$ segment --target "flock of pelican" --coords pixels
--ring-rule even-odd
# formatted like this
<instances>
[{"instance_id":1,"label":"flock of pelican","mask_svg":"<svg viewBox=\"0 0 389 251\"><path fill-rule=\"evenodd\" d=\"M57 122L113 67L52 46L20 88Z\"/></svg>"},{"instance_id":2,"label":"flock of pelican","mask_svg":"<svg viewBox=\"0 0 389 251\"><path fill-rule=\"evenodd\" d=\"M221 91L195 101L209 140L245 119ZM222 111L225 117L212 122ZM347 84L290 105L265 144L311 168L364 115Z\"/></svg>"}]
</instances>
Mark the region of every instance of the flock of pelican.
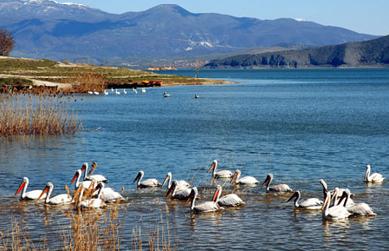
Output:
<instances>
[{"instance_id":1,"label":"flock of pelican","mask_svg":"<svg viewBox=\"0 0 389 251\"><path fill-rule=\"evenodd\" d=\"M15 195L21 194L20 199L41 201L50 205L63 205L74 204L78 208L103 208L108 203L125 201L125 197L113 189L107 186L107 178L99 174L94 174L97 164L93 162L90 169L88 163L83 163L81 168L75 171L74 175L70 182L74 187L73 196L67 187L67 193L52 196L54 189L54 184L50 182L41 190L27 191L29 183L29 179L24 177ZM317 210L322 210L323 219L329 219L336 220L343 219L353 216L374 216L376 215L367 203L357 203L350 197L354 196L348 188L336 188L329 190L326 182L322 178L320 181L323 193L323 200L317 198L301 199L301 192L298 190L293 190L288 184L282 184L272 185L273 178L273 174L268 174L262 184L265 189L266 193L281 194L292 194L287 202L294 200L294 209ZM221 185L217 185L211 200L197 203L199 195L198 189L185 180L174 180L171 172L167 173L163 182L161 183L155 178L144 179L144 173L141 169L137 174L133 182L136 184L137 189L151 188L156 187L167 187L166 197L172 200L183 200L190 201L190 208L193 212L200 213L220 211L227 207L240 207L246 204L236 193L223 194L223 189ZM233 172L229 170L218 170L218 163L215 159L211 164L208 170L211 174L213 179L221 179L229 182L233 185L248 186L256 186L259 182L255 177L249 176L245 176L241 177L241 171L237 170ZM371 183L383 183L384 177L378 173L371 173L371 165L368 164L365 171L364 182Z\"/></svg>"},{"instance_id":2,"label":"flock of pelican","mask_svg":"<svg viewBox=\"0 0 389 251\"><path fill-rule=\"evenodd\" d=\"M111 90L110 91L106 90L103 91L103 93L105 96L112 95L122 95L120 94L126 95L130 93L130 92L125 89L120 90L118 89L111 88ZM94 91L88 91L88 94L91 95L100 95L100 92ZM131 91L132 93L137 94L138 92L136 88L132 88ZM142 88L140 89L142 94L146 93L146 88Z\"/></svg>"}]
</instances>

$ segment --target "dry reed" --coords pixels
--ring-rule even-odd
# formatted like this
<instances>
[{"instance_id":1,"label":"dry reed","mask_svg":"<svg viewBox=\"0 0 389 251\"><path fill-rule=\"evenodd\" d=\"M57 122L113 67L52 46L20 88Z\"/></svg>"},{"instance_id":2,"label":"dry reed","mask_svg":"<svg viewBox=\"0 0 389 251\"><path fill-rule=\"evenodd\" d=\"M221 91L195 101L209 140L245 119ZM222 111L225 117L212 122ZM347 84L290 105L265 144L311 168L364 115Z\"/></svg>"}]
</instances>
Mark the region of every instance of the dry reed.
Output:
<instances>
[{"instance_id":1,"label":"dry reed","mask_svg":"<svg viewBox=\"0 0 389 251\"><path fill-rule=\"evenodd\" d=\"M72 91L70 92L81 93L87 93L88 91L92 91L103 92L106 87L106 81L104 76L103 75L91 72L87 72L79 75L72 81L76 83L76 85L73 85Z\"/></svg>"},{"instance_id":2,"label":"dry reed","mask_svg":"<svg viewBox=\"0 0 389 251\"><path fill-rule=\"evenodd\" d=\"M24 96L16 95L14 96L8 96L0 100L0 136L29 135L53 135L74 134L80 129L80 125L74 113L69 112L64 102L57 98L48 96Z\"/></svg>"}]
</instances>

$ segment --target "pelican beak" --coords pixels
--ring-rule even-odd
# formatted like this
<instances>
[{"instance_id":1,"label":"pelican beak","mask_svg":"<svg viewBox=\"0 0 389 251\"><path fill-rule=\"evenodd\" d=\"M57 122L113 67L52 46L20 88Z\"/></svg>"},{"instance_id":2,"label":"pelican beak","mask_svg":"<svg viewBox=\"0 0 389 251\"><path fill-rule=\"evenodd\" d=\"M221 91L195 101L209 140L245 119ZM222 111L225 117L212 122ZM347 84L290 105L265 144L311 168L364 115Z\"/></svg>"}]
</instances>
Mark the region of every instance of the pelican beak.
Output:
<instances>
[{"instance_id":1,"label":"pelican beak","mask_svg":"<svg viewBox=\"0 0 389 251\"><path fill-rule=\"evenodd\" d=\"M25 186L26 184L27 183L23 181L20 185L15 194L16 195L20 193Z\"/></svg>"},{"instance_id":2,"label":"pelican beak","mask_svg":"<svg viewBox=\"0 0 389 251\"><path fill-rule=\"evenodd\" d=\"M167 174L162 184L162 187L165 185L169 177Z\"/></svg>"},{"instance_id":3,"label":"pelican beak","mask_svg":"<svg viewBox=\"0 0 389 251\"><path fill-rule=\"evenodd\" d=\"M172 192L174 188L174 186L171 186L168 190L166 194L166 197L168 197L171 192L172 194Z\"/></svg>"},{"instance_id":4,"label":"pelican beak","mask_svg":"<svg viewBox=\"0 0 389 251\"><path fill-rule=\"evenodd\" d=\"M214 194L212 200L214 202L216 202L217 199L220 192L220 191L221 190L217 189Z\"/></svg>"},{"instance_id":5,"label":"pelican beak","mask_svg":"<svg viewBox=\"0 0 389 251\"><path fill-rule=\"evenodd\" d=\"M269 176L268 175L262 184L262 186L267 186L267 184L269 180Z\"/></svg>"},{"instance_id":6,"label":"pelican beak","mask_svg":"<svg viewBox=\"0 0 389 251\"><path fill-rule=\"evenodd\" d=\"M71 184L73 184L77 178L78 178L79 174L80 173L76 172L71 181Z\"/></svg>"},{"instance_id":7,"label":"pelican beak","mask_svg":"<svg viewBox=\"0 0 389 251\"><path fill-rule=\"evenodd\" d=\"M38 196L38 200L40 200L42 196L46 193L48 193L49 189L49 186L46 186L43 190L39 197Z\"/></svg>"},{"instance_id":8,"label":"pelican beak","mask_svg":"<svg viewBox=\"0 0 389 251\"><path fill-rule=\"evenodd\" d=\"M134 184L140 177L140 173L138 173L133 182Z\"/></svg>"},{"instance_id":9,"label":"pelican beak","mask_svg":"<svg viewBox=\"0 0 389 251\"><path fill-rule=\"evenodd\" d=\"M297 196L297 194L295 193L285 202L290 202L291 200Z\"/></svg>"},{"instance_id":10,"label":"pelican beak","mask_svg":"<svg viewBox=\"0 0 389 251\"><path fill-rule=\"evenodd\" d=\"M215 168L215 163L213 162L209 168L207 172L209 173L210 172Z\"/></svg>"},{"instance_id":11,"label":"pelican beak","mask_svg":"<svg viewBox=\"0 0 389 251\"><path fill-rule=\"evenodd\" d=\"M84 163L81 168L82 173L83 172L86 171L86 165Z\"/></svg>"}]
</instances>

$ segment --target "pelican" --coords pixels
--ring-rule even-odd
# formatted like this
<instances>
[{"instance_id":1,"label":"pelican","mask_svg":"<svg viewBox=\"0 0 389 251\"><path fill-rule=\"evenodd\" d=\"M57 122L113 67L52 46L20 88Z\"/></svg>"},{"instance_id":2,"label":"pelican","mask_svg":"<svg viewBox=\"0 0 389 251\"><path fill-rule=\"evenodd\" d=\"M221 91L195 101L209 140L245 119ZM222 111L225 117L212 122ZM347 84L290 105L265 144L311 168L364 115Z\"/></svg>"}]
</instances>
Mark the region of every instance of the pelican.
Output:
<instances>
[{"instance_id":1,"label":"pelican","mask_svg":"<svg viewBox=\"0 0 389 251\"><path fill-rule=\"evenodd\" d=\"M29 179L27 177L23 177L23 180L16 192L15 195L19 194L22 191L20 199L23 200L38 200L39 198L39 196L42 192L42 190L34 190L27 192L26 191L28 187L29 183ZM43 196L42 199L45 199L46 197L47 196Z\"/></svg>"},{"instance_id":2,"label":"pelican","mask_svg":"<svg viewBox=\"0 0 389 251\"><path fill-rule=\"evenodd\" d=\"M80 183L81 173L82 175L82 171L81 169L77 169L71 181L71 183L72 185L75 181L75 189L79 188L81 186L87 189L91 187L92 181L88 180L82 181ZM96 185L98 184L96 183L95 183Z\"/></svg>"},{"instance_id":3,"label":"pelican","mask_svg":"<svg viewBox=\"0 0 389 251\"><path fill-rule=\"evenodd\" d=\"M172 185L173 180L172 177L172 173L170 172L168 172L162 184L163 187L167 182L167 187L169 190ZM188 188L192 186L186 181L184 180L176 180L178 189L179 188Z\"/></svg>"},{"instance_id":4,"label":"pelican","mask_svg":"<svg viewBox=\"0 0 389 251\"><path fill-rule=\"evenodd\" d=\"M119 92L116 88L115 93L116 95L120 95L121 94L120 91Z\"/></svg>"},{"instance_id":5,"label":"pelican","mask_svg":"<svg viewBox=\"0 0 389 251\"><path fill-rule=\"evenodd\" d=\"M136 89L134 88L132 88L132 90L136 95L138 93Z\"/></svg>"},{"instance_id":6,"label":"pelican","mask_svg":"<svg viewBox=\"0 0 389 251\"><path fill-rule=\"evenodd\" d=\"M104 189L104 183L100 182L96 187L96 191L98 191L97 196L97 198L94 198L83 200L82 199L84 191L84 188L82 188L81 193L79 199L79 204L78 206L82 208L96 208L94 209L105 207L106 205L104 201L100 198L102 194L102 190Z\"/></svg>"},{"instance_id":7,"label":"pelican","mask_svg":"<svg viewBox=\"0 0 389 251\"><path fill-rule=\"evenodd\" d=\"M351 193L349 189L341 189L337 187L336 186L332 192L331 190L332 196L332 200L334 205L339 205L341 201L343 194L348 191L350 194L351 196ZM355 204L353 200L350 198L346 200L346 203L348 203L344 206L350 206Z\"/></svg>"},{"instance_id":8,"label":"pelican","mask_svg":"<svg viewBox=\"0 0 389 251\"><path fill-rule=\"evenodd\" d=\"M300 191L296 191L287 201L288 202L292 200L294 197L294 208L313 210L318 210L322 208L323 201L319 199L315 198L311 198L300 201L301 195Z\"/></svg>"},{"instance_id":9,"label":"pelican","mask_svg":"<svg viewBox=\"0 0 389 251\"><path fill-rule=\"evenodd\" d=\"M103 201L108 203L112 202L123 201L124 199L124 197L118 192L117 192L113 189L109 187L104 187L104 184L103 187L101 189L101 193L100 197Z\"/></svg>"},{"instance_id":10,"label":"pelican","mask_svg":"<svg viewBox=\"0 0 389 251\"><path fill-rule=\"evenodd\" d=\"M95 94L91 91L86 92L90 95L91 95Z\"/></svg>"},{"instance_id":11,"label":"pelican","mask_svg":"<svg viewBox=\"0 0 389 251\"><path fill-rule=\"evenodd\" d=\"M371 172L371 165L369 164L367 164L365 174L364 181L367 183L382 183L384 180L384 178L382 174L378 173L374 173L370 174Z\"/></svg>"},{"instance_id":12,"label":"pelican","mask_svg":"<svg viewBox=\"0 0 389 251\"><path fill-rule=\"evenodd\" d=\"M146 188L162 186L162 184L157 181L159 180L155 179L147 179L143 181L142 180L144 176L144 172L141 170L140 170L135 178L133 182L136 182L137 186L137 188Z\"/></svg>"},{"instance_id":13,"label":"pelican","mask_svg":"<svg viewBox=\"0 0 389 251\"><path fill-rule=\"evenodd\" d=\"M331 201L331 195L329 191L325 193L326 194L323 206L322 207L322 211L323 209L322 215L323 219L336 220L344 219L349 217L351 214L344 206L340 205L338 205L330 207Z\"/></svg>"},{"instance_id":14,"label":"pelican","mask_svg":"<svg viewBox=\"0 0 389 251\"><path fill-rule=\"evenodd\" d=\"M88 172L88 163L86 162L82 165L81 169L84 173L84 180L89 180L97 182L95 183L102 182L107 182L107 178L102 175L96 174L91 175L95 170L97 166L97 163L95 162L92 163L91 168Z\"/></svg>"},{"instance_id":15,"label":"pelican","mask_svg":"<svg viewBox=\"0 0 389 251\"><path fill-rule=\"evenodd\" d=\"M217 160L213 160L209 169L208 168L208 172L211 172L212 170L212 177L216 179L221 178L231 178L233 174L231 171L227 170L223 170L217 171L218 163L218 161Z\"/></svg>"},{"instance_id":16,"label":"pelican","mask_svg":"<svg viewBox=\"0 0 389 251\"><path fill-rule=\"evenodd\" d=\"M201 213L214 212L224 209L218 205L219 204L214 201L207 201L196 205L196 201L198 194L198 192L197 187L193 187L190 195L192 200L191 203L191 210L196 213Z\"/></svg>"},{"instance_id":17,"label":"pelican","mask_svg":"<svg viewBox=\"0 0 389 251\"><path fill-rule=\"evenodd\" d=\"M337 199L338 195L340 197L346 189L340 188L335 187L332 191L330 191L332 197L336 196L336 201L338 198ZM323 198L325 198L326 194L329 190L328 191L328 186L326 182L322 179L320 179L320 182L323 188Z\"/></svg>"},{"instance_id":18,"label":"pelican","mask_svg":"<svg viewBox=\"0 0 389 251\"><path fill-rule=\"evenodd\" d=\"M112 94L114 91L114 89L112 87L111 90Z\"/></svg>"},{"instance_id":19,"label":"pelican","mask_svg":"<svg viewBox=\"0 0 389 251\"><path fill-rule=\"evenodd\" d=\"M269 193L278 193L289 192L293 192L293 190L288 186L290 185L285 184L281 184L270 186L271 183L273 179L273 175L272 174L268 174L265 180L262 185L266 187L266 192Z\"/></svg>"},{"instance_id":20,"label":"pelican","mask_svg":"<svg viewBox=\"0 0 389 251\"><path fill-rule=\"evenodd\" d=\"M146 89L144 88L142 88L141 91L142 93L146 93Z\"/></svg>"},{"instance_id":21,"label":"pelican","mask_svg":"<svg viewBox=\"0 0 389 251\"><path fill-rule=\"evenodd\" d=\"M46 196L45 202L46 204L55 205L62 205L71 204L73 201L72 197L68 194L63 194L57 195L51 198L51 195L54 188L54 186L52 182L48 182L46 186L43 190L41 194L38 199L39 199L44 196L43 195L47 193L47 198Z\"/></svg>"},{"instance_id":22,"label":"pelican","mask_svg":"<svg viewBox=\"0 0 389 251\"><path fill-rule=\"evenodd\" d=\"M349 204L347 203L350 198L351 194L350 190L346 189L343 193L338 205L342 205L342 201L343 203L343 206L347 208L347 209L352 215L359 216L374 216L376 215L371 208L367 203L355 203ZM343 202L343 199L344 200L346 201Z\"/></svg>"},{"instance_id":23,"label":"pelican","mask_svg":"<svg viewBox=\"0 0 389 251\"><path fill-rule=\"evenodd\" d=\"M104 90L104 95L109 95L109 92L106 90Z\"/></svg>"},{"instance_id":24,"label":"pelican","mask_svg":"<svg viewBox=\"0 0 389 251\"><path fill-rule=\"evenodd\" d=\"M260 182L254 177L252 176L245 176L241 178L240 179L241 173L241 171L240 170L236 170L232 177L231 182L232 184L249 185L254 185L258 183Z\"/></svg>"},{"instance_id":25,"label":"pelican","mask_svg":"<svg viewBox=\"0 0 389 251\"><path fill-rule=\"evenodd\" d=\"M185 200L189 198L191 194L192 189L189 187L179 187L178 182L175 180L174 180L171 185L166 194L166 198L167 197L171 194L171 198L181 200Z\"/></svg>"},{"instance_id":26,"label":"pelican","mask_svg":"<svg viewBox=\"0 0 389 251\"><path fill-rule=\"evenodd\" d=\"M93 94L95 95L99 95L100 93L96 91L94 91Z\"/></svg>"},{"instance_id":27,"label":"pelican","mask_svg":"<svg viewBox=\"0 0 389 251\"><path fill-rule=\"evenodd\" d=\"M219 206L228 207L237 207L245 205L245 202L237 195L233 193L225 195L221 197L222 191L222 186L218 185L213 197L213 201L217 202Z\"/></svg>"},{"instance_id":28,"label":"pelican","mask_svg":"<svg viewBox=\"0 0 389 251\"><path fill-rule=\"evenodd\" d=\"M127 94L127 93L126 89L123 89L123 93L126 94Z\"/></svg>"}]
</instances>

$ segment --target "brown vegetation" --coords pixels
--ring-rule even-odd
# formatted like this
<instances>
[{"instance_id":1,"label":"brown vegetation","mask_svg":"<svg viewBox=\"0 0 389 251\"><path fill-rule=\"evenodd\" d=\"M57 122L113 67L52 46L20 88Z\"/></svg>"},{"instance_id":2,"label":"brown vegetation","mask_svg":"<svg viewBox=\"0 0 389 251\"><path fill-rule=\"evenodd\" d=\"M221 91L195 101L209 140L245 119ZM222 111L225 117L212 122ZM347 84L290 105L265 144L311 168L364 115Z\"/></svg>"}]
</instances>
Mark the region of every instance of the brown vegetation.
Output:
<instances>
[{"instance_id":1,"label":"brown vegetation","mask_svg":"<svg viewBox=\"0 0 389 251\"><path fill-rule=\"evenodd\" d=\"M72 90L68 90L71 92L78 93L85 93L89 91L92 91L103 92L106 87L105 81L106 83L106 81L103 75L97 73L91 72L86 72L80 74L74 78L74 84Z\"/></svg>"},{"instance_id":2,"label":"brown vegetation","mask_svg":"<svg viewBox=\"0 0 389 251\"><path fill-rule=\"evenodd\" d=\"M14 40L12 34L6 30L2 29L0 29L0 56L8 56L12 50L14 46Z\"/></svg>"},{"instance_id":3,"label":"brown vegetation","mask_svg":"<svg viewBox=\"0 0 389 251\"><path fill-rule=\"evenodd\" d=\"M0 136L27 135L54 135L73 134L80 129L80 124L77 120L74 114L68 111L65 103L60 100L53 97L45 96L24 96L16 95L14 96L3 96L0 100Z\"/></svg>"}]
</instances>

